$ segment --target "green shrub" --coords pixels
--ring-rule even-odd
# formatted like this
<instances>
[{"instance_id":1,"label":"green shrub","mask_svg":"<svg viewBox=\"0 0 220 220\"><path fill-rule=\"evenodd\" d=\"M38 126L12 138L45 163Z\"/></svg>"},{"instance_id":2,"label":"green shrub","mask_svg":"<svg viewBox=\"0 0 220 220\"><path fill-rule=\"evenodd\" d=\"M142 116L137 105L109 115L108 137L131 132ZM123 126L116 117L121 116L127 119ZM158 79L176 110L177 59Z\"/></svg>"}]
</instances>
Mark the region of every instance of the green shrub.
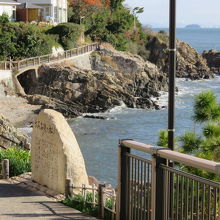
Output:
<instances>
[{"instance_id":1,"label":"green shrub","mask_svg":"<svg viewBox=\"0 0 220 220\"><path fill-rule=\"evenodd\" d=\"M91 216L97 217L98 215L98 208L92 204L88 204L87 202L91 202L93 201L93 197L92 193L87 193L86 198L86 199L81 195L76 195L73 197L67 197L63 202L63 204L73 208L87 214Z\"/></svg>"},{"instance_id":2,"label":"green shrub","mask_svg":"<svg viewBox=\"0 0 220 220\"><path fill-rule=\"evenodd\" d=\"M47 35L48 34L58 35L58 42L62 45L65 50L71 49L77 46L77 42L79 39L84 30L84 27L81 25L76 24L72 23L62 23L46 31Z\"/></svg>"},{"instance_id":3,"label":"green shrub","mask_svg":"<svg viewBox=\"0 0 220 220\"><path fill-rule=\"evenodd\" d=\"M4 12L0 17L0 24L5 24L10 22L9 19L9 18L8 14Z\"/></svg>"},{"instance_id":4,"label":"green shrub","mask_svg":"<svg viewBox=\"0 0 220 220\"><path fill-rule=\"evenodd\" d=\"M54 36L50 36L45 34L45 29L42 29L42 27L27 23L19 22L21 23L11 22L7 21L3 14L0 18L0 60L7 60L10 56L12 60L16 60L31 57L39 56L51 53L52 51L52 47L55 43L56 39Z\"/></svg>"},{"instance_id":5,"label":"green shrub","mask_svg":"<svg viewBox=\"0 0 220 220\"><path fill-rule=\"evenodd\" d=\"M24 150L19 148L9 148L11 149L1 150L0 151L0 161L2 161L4 159L9 159L9 165L10 173L10 177L12 176L16 176L22 174L26 172L30 172L31 170L31 165L30 152Z\"/></svg>"},{"instance_id":6,"label":"green shrub","mask_svg":"<svg viewBox=\"0 0 220 220\"><path fill-rule=\"evenodd\" d=\"M202 141L201 137L197 136L194 132L187 132L180 137L180 142L182 143L181 147L182 147L184 153L188 153L192 154L193 152L198 151L202 142Z\"/></svg>"},{"instance_id":7,"label":"green shrub","mask_svg":"<svg viewBox=\"0 0 220 220\"><path fill-rule=\"evenodd\" d=\"M80 194L72 197L67 197L63 202L63 204L78 210L91 216L98 217L98 207L91 204L89 203L92 203L94 199L92 193L87 193L85 199L84 196ZM112 218L112 214L110 211L106 210L105 209L104 218L106 220L111 220ZM113 203L114 202L110 199L107 199L105 203L105 207L112 209ZM97 204L97 193L95 196L95 201Z\"/></svg>"},{"instance_id":8,"label":"green shrub","mask_svg":"<svg viewBox=\"0 0 220 220\"><path fill-rule=\"evenodd\" d=\"M214 91L206 91L201 93L195 97L194 112L193 118L195 122L199 122L200 123L208 121L214 121L220 119L220 106L217 102L217 100L216 95L212 92Z\"/></svg>"}]
</instances>

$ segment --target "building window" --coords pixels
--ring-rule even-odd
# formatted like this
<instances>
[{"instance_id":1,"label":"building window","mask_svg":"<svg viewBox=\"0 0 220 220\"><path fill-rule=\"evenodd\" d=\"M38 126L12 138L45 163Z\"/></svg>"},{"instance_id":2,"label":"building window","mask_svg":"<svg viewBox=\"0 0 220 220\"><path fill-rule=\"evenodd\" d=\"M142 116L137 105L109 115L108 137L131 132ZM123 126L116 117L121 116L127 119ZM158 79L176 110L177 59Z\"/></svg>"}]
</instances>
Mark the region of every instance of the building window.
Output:
<instances>
[{"instance_id":1,"label":"building window","mask_svg":"<svg viewBox=\"0 0 220 220\"><path fill-rule=\"evenodd\" d=\"M12 9L12 20L16 21L16 6L13 6Z\"/></svg>"},{"instance_id":2,"label":"building window","mask_svg":"<svg viewBox=\"0 0 220 220\"><path fill-rule=\"evenodd\" d=\"M63 15L64 15L62 23L63 22L68 22L66 20L67 14L67 10L65 9L63 9Z\"/></svg>"},{"instance_id":3,"label":"building window","mask_svg":"<svg viewBox=\"0 0 220 220\"><path fill-rule=\"evenodd\" d=\"M45 17L51 16L50 15L50 9L51 8L47 7L45 9Z\"/></svg>"},{"instance_id":4,"label":"building window","mask_svg":"<svg viewBox=\"0 0 220 220\"><path fill-rule=\"evenodd\" d=\"M62 22L62 8L59 8L59 18L58 22Z\"/></svg>"},{"instance_id":5,"label":"building window","mask_svg":"<svg viewBox=\"0 0 220 220\"><path fill-rule=\"evenodd\" d=\"M57 22L58 22L58 10L56 6L54 8L54 21Z\"/></svg>"}]
</instances>

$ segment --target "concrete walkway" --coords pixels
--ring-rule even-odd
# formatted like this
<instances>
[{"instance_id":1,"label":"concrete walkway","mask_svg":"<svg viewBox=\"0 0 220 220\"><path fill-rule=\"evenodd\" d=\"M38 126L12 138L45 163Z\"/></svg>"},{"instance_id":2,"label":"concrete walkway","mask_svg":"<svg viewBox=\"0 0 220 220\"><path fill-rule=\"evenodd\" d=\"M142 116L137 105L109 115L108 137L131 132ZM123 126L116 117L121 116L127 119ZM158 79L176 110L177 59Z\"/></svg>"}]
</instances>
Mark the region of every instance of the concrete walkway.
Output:
<instances>
[{"instance_id":1,"label":"concrete walkway","mask_svg":"<svg viewBox=\"0 0 220 220\"><path fill-rule=\"evenodd\" d=\"M79 212L71 208L65 206L58 202L39 193L33 192L18 185L9 183L0 179L0 220L14 220L18 219L23 220L28 219L26 220L44 219L63 220L67 219L86 220L94 220L97 218L90 217Z\"/></svg>"}]
</instances>

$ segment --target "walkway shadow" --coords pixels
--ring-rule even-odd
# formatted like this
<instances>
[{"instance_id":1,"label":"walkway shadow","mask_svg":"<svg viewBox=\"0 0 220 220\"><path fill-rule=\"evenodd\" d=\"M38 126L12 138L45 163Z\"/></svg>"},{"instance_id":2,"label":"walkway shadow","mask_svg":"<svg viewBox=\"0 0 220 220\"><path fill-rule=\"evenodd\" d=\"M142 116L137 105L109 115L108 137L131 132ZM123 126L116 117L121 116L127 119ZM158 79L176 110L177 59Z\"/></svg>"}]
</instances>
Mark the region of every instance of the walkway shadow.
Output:
<instances>
[{"instance_id":1,"label":"walkway shadow","mask_svg":"<svg viewBox=\"0 0 220 220\"><path fill-rule=\"evenodd\" d=\"M63 205L63 204L53 201L49 201L47 202L24 202L22 203L31 204L39 204L45 208L47 210L43 210L41 211L46 211L49 213L35 213L15 214L8 214L4 215L7 216L25 219L25 218L29 219L34 218L41 218L50 219L50 217L54 220L62 220L69 219L82 220L97 219L82 213L69 207Z\"/></svg>"},{"instance_id":2,"label":"walkway shadow","mask_svg":"<svg viewBox=\"0 0 220 220\"><path fill-rule=\"evenodd\" d=\"M42 194L30 191L31 190L25 189L25 188L18 185L13 184L1 183L0 184L0 198L13 197L22 197L37 196L41 196Z\"/></svg>"}]
</instances>

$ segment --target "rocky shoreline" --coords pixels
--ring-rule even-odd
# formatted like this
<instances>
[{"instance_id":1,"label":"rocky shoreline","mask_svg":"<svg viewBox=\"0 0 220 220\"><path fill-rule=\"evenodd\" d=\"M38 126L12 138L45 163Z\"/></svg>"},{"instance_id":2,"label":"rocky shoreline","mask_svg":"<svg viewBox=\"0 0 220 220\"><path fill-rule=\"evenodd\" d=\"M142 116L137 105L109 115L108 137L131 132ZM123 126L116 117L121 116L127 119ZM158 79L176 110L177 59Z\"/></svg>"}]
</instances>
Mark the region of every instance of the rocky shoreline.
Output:
<instances>
[{"instance_id":1,"label":"rocky shoreline","mask_svg":"<svg viewBox=\"0 0 220 220\"><path fill-rule=\"evenodd\" d=\"M177 75L175 75L179 78L187 78L192 80L205 79L213 78L214 74L213 70L210 69L209 62L207 63L206 57L200 54L193 48L188 44L184 42L177 40ZM158 67L160 71L167 73L168 73L169 69L169 60L168 41L161 40L158 36L149 36L148 43L146 47L146 49L150 50L149 61L153 63Z\"/></svg>"},{"instance_id":2,"label":"rocky shoreline","mask_svg":"<svg viewBox=\"0 0 220 220\"><path fill-rule=\"evenodd\" d=\"M160 97L159 92L168 90L168 58L167 43L154 36L149 42L152 47L149 59L152 62L145 61L142 57L125 52L120 52L112 48L101 46L99 50L91 54L90 59L90 65L91 69L78 68L71 64L44 66L40 68L38 81L29 86L29 90L27 96L29 103L35 105L41 105L43 109L47 108L56 110L68 117L75 117L80 116L85 113L93 113L104 112L123 103L130 108L155 109L161 109L154 100L155 97ZM192 80L213 78L214 74L210 69L205 59L186 43L178 41L177 64L177 77L182 78L188 78Z\"/></svg>"},{"instance_id":3,"label":"rocky shoreline","mask_svg":"<svg viewBox=\"0 0 220 220\"><path fill-rule=\"evenodd\" d=\"M29 85L27 94L20 103L24 103L23 108L18 104L19 108L15 107L11 112L3 109L0 113L5 113L6 117L11 119L12 123L19 127L24 127L34 119L34 114L45 108L53 109L58 111L70 118L80 116L88 115L88 113L93 113L104 112L116 106L123 104L130 108L155 109L160 108L154 99L160 96L159 92L168 90L168 57L167 42L158 38L157 36L150 36L149 43L146 47L150 52L149 61L144 60L142 57L125 52L120 52L106 45L101 45L99 50L92 53L90 57L89 70L87 67L83 68L76 67L73 63L64 63L61 65L45 65L40 67L38 81ZM220 53L212 50L203 52L203 56L199 54L185 42L178 41L177 46L177 62L178 66L177 73L177 77L184 78L188 78L193 80L213 78L214 73L218 73L219 69L218 58ZM20 109L24 113L21 117ZM104 118L94 117L96 119L102 119ZM13 115L17 112L17 117Z\"/></svg>"},{"instance_id":4,"label":"rocky shoreline","mask_svg":"<svg viewBox=\"0 0 220 220\"><path fill-rule=\"evenodd\" d=\"M103 47L98 51L92 54L90 59L92 68L91 70L81 69L77 68L72 65L67 66L63 65L44 66L40 69L38 83L31 84L27 98L30 104L42 105L42 108L48 108L56 110L68 117L75 117L80 116L84 113L93 113L104 112L123 103L130 108L159 109L159 106L150 97L158 97L160 91L167 91L168 79L166 74L158 70L157 66L147 61L145 61L139 56L127 53L119 52L113 49L108 49Z\"/></svg>"}]
</instances>

